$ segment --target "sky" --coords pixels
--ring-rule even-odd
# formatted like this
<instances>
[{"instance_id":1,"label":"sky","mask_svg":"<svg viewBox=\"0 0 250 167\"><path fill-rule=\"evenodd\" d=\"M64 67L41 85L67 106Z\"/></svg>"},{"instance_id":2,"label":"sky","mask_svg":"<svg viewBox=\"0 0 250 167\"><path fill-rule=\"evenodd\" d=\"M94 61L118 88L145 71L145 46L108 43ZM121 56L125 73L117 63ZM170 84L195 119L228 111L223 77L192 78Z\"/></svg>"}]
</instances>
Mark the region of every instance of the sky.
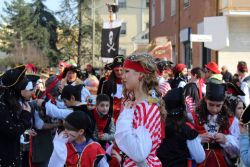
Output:
<instances>
[{"instance_id":1,"label":"sky","mask_svg":"<svg viewBox=\"0 0 250 167\"><path fill-rule=\"evenodd\" d=\"M60 5L62 1L63 0L45 0L44 2L48 9L53 10L51 11L56 11L60 9ZM0 14L4 14L3 11L3 9L5 5L4 6L4 1L9 2L13 1L11 0L0 0ZM25 0L28 2L32 2L32 0ZM0 17L0 19L0 24L2 21Z\"/></svg>"}]
</instances>

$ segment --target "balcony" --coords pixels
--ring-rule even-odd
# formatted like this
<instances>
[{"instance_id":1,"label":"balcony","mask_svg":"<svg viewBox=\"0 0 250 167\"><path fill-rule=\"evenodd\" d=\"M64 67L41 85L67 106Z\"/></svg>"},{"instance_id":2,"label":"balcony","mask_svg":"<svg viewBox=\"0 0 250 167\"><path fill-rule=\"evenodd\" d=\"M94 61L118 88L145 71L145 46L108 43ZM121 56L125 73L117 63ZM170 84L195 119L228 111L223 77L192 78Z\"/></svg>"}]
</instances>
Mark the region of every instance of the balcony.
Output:
<instances>
[{"instance_id":1,"label":"balcony","mask_svg":"<svg viewBox=\"0 0 250 167\"><path fill-rule=\"evenodd\" d=\"M219 0L219 10L223 15L236 16L250 16L250 0Z\"/></svg>"}]
</instances>

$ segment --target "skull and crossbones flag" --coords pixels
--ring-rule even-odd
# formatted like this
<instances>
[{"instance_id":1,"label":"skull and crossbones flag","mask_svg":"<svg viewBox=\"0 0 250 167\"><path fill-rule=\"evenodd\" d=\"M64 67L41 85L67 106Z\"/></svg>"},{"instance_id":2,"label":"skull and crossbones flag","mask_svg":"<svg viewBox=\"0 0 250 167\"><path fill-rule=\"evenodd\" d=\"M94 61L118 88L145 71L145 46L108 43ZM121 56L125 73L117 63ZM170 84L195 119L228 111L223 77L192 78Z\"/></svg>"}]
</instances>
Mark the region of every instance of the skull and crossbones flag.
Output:
<instances>
[{"instance_id":1,"label":"skull and crossbones flag","mask_svg":"<svg viewBox=\"0 0 250 167\"><path fill-rule=\"evenodd\" d=\"M106 58L113 58L118 55L119 47L119 38L121 26L121 21L115 21L111 22L104 22L103 28L102 30L102 34L101 51L101 57Z\"/></svg>"}]
</instances>

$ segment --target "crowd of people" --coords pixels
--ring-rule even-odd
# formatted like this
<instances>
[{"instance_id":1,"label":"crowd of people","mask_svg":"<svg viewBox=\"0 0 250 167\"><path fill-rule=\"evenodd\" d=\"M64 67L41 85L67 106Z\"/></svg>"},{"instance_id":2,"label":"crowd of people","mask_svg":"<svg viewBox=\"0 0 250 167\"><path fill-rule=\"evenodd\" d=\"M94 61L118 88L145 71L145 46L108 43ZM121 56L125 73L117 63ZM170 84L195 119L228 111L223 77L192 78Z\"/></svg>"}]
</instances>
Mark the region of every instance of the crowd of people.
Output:
<instances>
[{"instance_id":1,"label":"crowd of people","mask_svg":"<svg viewBox=\"0 0 250 167\"><path fill-rule=\"evenodd\" d=\"M248 71L247 63L243 61L238 62L237 73L232 75L224 65L220 70L216 62L209 62L204 68L196 67L188 70L185 64L174 64L169 61L155 58L145 52L125 57L120 55L115 57L112 63L106 64L101 74L97 75L92 65L87 65L86 72L82 75L80 68L63 61L58 62L58 68L56 73L40 70L31 64L17 66L4 72L0 77L0 131L1 135L0 142L0 167L7 167L109 167L190 167L194 166L203 167L250 167L250 141L248 124L250 120L250 78Z\"/></svg>"}]
</instances>

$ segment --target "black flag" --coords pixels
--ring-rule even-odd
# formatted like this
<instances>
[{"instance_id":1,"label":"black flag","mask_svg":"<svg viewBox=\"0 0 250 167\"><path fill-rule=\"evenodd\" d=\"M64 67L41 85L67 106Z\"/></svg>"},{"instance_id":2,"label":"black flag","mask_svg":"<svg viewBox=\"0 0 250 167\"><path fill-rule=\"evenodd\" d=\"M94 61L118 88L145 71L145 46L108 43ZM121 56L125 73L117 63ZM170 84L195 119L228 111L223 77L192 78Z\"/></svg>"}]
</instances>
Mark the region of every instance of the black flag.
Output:
<instances>
[{"instance_id":1,"label":"black flag","mask_svg":"<svg viewBox=\"0 0 250 167\"><path fill-rule=\"evenodd\" d=\"M118 55L119 47L119 40L120 30L121 26L117 26L112 28L104 26L102 30L102 34L101 51L101 57L108 58L113 58Z\"/></svg>"}]
</instances>

